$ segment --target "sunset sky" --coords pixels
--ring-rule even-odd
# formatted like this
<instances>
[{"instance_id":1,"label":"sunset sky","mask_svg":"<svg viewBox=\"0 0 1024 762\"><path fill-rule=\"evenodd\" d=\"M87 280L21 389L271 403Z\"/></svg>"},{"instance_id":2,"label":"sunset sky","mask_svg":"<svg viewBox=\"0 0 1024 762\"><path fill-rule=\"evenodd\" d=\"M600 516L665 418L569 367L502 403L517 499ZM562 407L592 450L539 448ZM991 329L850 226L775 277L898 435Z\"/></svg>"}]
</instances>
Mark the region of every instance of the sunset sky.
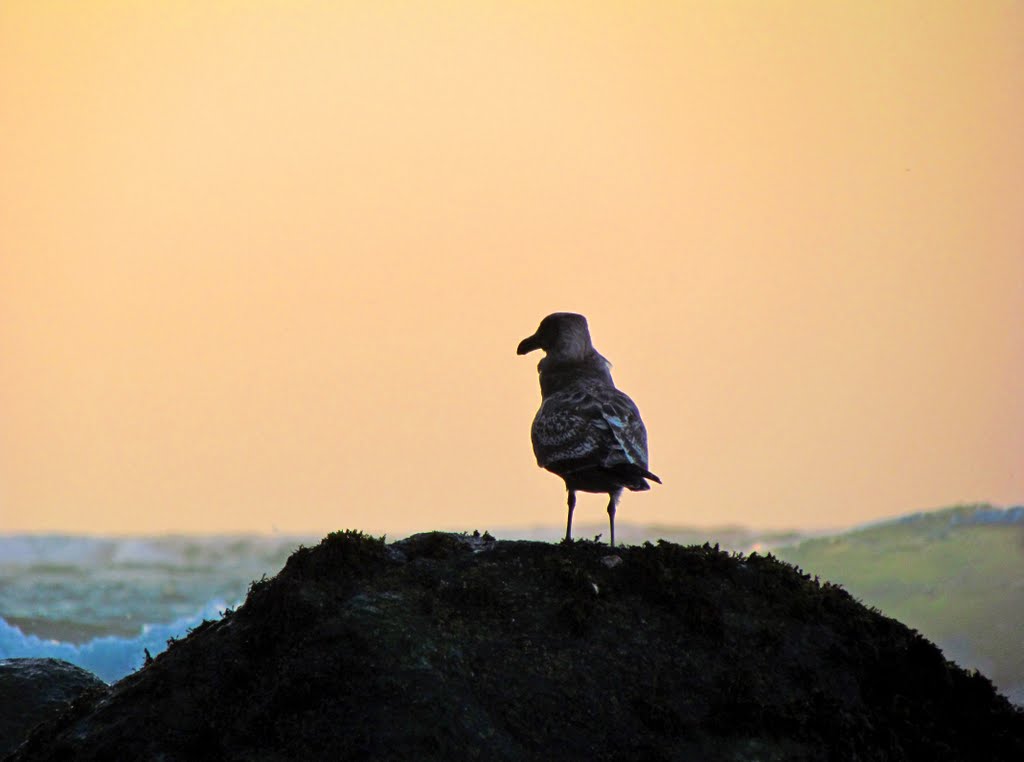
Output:
<instances>
[{"instance_id":1,"label":"sunset sky","mask_svg":"<svg viewBox=\"0 0 1024 762\"><path fill-rule=\"evenodd\" d=\"M0 3L0 531L165 532L316 532L349 527L380 533L563 524L564 487L534 463L528 428L540 400L535 355L517 357L515 345L552 311L582 311L617 383L639 404L650 434L651 468L665 484L622 500L620 522L832 528L961 501L1024 503L1024 4L1014 2L369 2L7 2ZM605 497L581 496L577 522L603 521Z\"/></svg>"}]
</instances>

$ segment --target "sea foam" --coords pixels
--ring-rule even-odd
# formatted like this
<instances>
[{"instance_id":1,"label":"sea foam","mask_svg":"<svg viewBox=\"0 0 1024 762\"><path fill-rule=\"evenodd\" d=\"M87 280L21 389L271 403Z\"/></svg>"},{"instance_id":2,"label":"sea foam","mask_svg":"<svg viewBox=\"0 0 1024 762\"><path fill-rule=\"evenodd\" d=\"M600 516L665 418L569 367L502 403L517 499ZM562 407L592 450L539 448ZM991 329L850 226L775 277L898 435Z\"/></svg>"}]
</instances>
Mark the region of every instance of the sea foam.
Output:
<instances>
[{"instance_id":1,"label":"sea foam","mask_svg":"<svg viewBox=\"0 0 1024 762\"><path fill-rule=\"evenodd\" d=\"M190 630L206 620L219 620L227 606L220 600L209 603L193 615L169 623L144 625L136 637L103 636L78 644L46 639L30 634L26 634L0 617L0 658L43 657L62 659L89 671L108 682L117 681L143 665L146 649L154 657L165 649L169 638L184 638Z\"/></svg>"}]
</instances>

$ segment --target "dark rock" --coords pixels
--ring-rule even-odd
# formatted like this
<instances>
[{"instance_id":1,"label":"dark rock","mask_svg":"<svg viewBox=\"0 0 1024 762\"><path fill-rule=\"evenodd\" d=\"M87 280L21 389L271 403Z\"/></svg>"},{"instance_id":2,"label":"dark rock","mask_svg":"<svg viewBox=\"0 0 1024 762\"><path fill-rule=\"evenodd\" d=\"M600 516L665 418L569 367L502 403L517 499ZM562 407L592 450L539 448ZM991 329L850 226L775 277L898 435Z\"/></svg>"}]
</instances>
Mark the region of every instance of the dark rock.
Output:
<instances>
[{"instance_id":1,"label":"dark rock","mask_svg":"<svg viewBox=\"0 0 1024 762\"><path fill-rule=\"evenodd\" d=\"M245 604L218 622L206 622L138 672L113 685L108 696L83 700L36 732L12 759L313 760L862 760L1024 760L1024 715L996 692L986 678L948 663L936 647L913 631L770 556L735 556L711 547L669 545L616 548L619 564L609 564L607 546L588 542L554 545L428 533L392 545L353 533L333 533L314 548L299 549L275 578L254 583Z\"/></svg>"},{"instance_id":2,"label":"dark rock","mask_svg":"<svg viewBox=\"0 0 1024 762\"><path fill-rule=\"evenodd\" d=\"M0 660L0 757L9 753L22 743L36 725L59 715L60 711L82 695L99 695L107 691L107 684L91 673L65 661L47 658L14 658Z\"/></svg>"}]
</instances>

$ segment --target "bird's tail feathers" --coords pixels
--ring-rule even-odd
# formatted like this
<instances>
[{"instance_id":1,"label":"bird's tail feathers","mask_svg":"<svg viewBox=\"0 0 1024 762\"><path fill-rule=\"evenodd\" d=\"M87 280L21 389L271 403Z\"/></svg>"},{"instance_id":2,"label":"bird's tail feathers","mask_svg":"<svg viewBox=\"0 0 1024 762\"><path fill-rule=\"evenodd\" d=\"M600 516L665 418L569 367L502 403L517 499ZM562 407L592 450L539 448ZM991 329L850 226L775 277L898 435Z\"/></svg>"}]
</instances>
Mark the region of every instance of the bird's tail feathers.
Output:
<instances>
[{"instance_id":1,"label":"bird's tail feathers","mask_svg":"<svg viewBox=\"0 0 1024 762\"><path fill-rule=\"evenodd\" d=\"M650 486L645 479L649 479L660 484L662 483L658 476L636 464L629 464L624 468L617 469L620 476L626 477L622 485L632 491L642 491L649 490Z\"/></svg>"},{"instance_id":2,"label":"bird's tail feathers","mask_svg":"<svg viewBox=\"0 0 1024 762\"><path fill-rule=\"evenodd\" d=\"M656 475L645 469L642 469L642 476L647 479L649 479L659 484L662 484L662 480Z\"/></svg>"}]
</instances>

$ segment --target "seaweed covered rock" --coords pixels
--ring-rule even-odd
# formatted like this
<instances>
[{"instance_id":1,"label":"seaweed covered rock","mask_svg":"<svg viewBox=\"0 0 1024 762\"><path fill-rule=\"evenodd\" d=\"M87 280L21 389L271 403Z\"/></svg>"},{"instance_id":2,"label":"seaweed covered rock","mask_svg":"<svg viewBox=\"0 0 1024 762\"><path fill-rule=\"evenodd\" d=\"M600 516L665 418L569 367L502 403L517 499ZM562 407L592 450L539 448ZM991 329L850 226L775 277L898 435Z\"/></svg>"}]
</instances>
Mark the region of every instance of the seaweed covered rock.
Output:
<instances>
[{"instance_id":1,"label":"seaweed covered rock","mask_svg":"<svg viewBox=\"0 0 1024 762\"><path fill-rule=\"evenodd\" d=\"M13 760L148 758L170 760L401 759L418 760L1024 760L1024 717L981 675L960 670L919 634L769 556L728 554L712 547L684 547L668 543L614 549L596 543L497 542L487 535L422 534L391 544L348 531L329 535L317 547L299 549L275 578L254 583L245 604L216 622L205 623L142 669L114 685L108 695L78 701L58 719L39 729Z\"/></svg>"},{"instance_id":2,"label":"seaweed covered rock","mask_svg":"<svg viewBox=\"0 0 1024 762\"><path fill-rule=\"evenodd\" d=\"M0 658L0 757L9 753L22 743L34 726L59 714L62 709L84 694L100 694L106 692L107 684L91 673L65 661L51 658Z\"/></svg>"}]
</instances>

